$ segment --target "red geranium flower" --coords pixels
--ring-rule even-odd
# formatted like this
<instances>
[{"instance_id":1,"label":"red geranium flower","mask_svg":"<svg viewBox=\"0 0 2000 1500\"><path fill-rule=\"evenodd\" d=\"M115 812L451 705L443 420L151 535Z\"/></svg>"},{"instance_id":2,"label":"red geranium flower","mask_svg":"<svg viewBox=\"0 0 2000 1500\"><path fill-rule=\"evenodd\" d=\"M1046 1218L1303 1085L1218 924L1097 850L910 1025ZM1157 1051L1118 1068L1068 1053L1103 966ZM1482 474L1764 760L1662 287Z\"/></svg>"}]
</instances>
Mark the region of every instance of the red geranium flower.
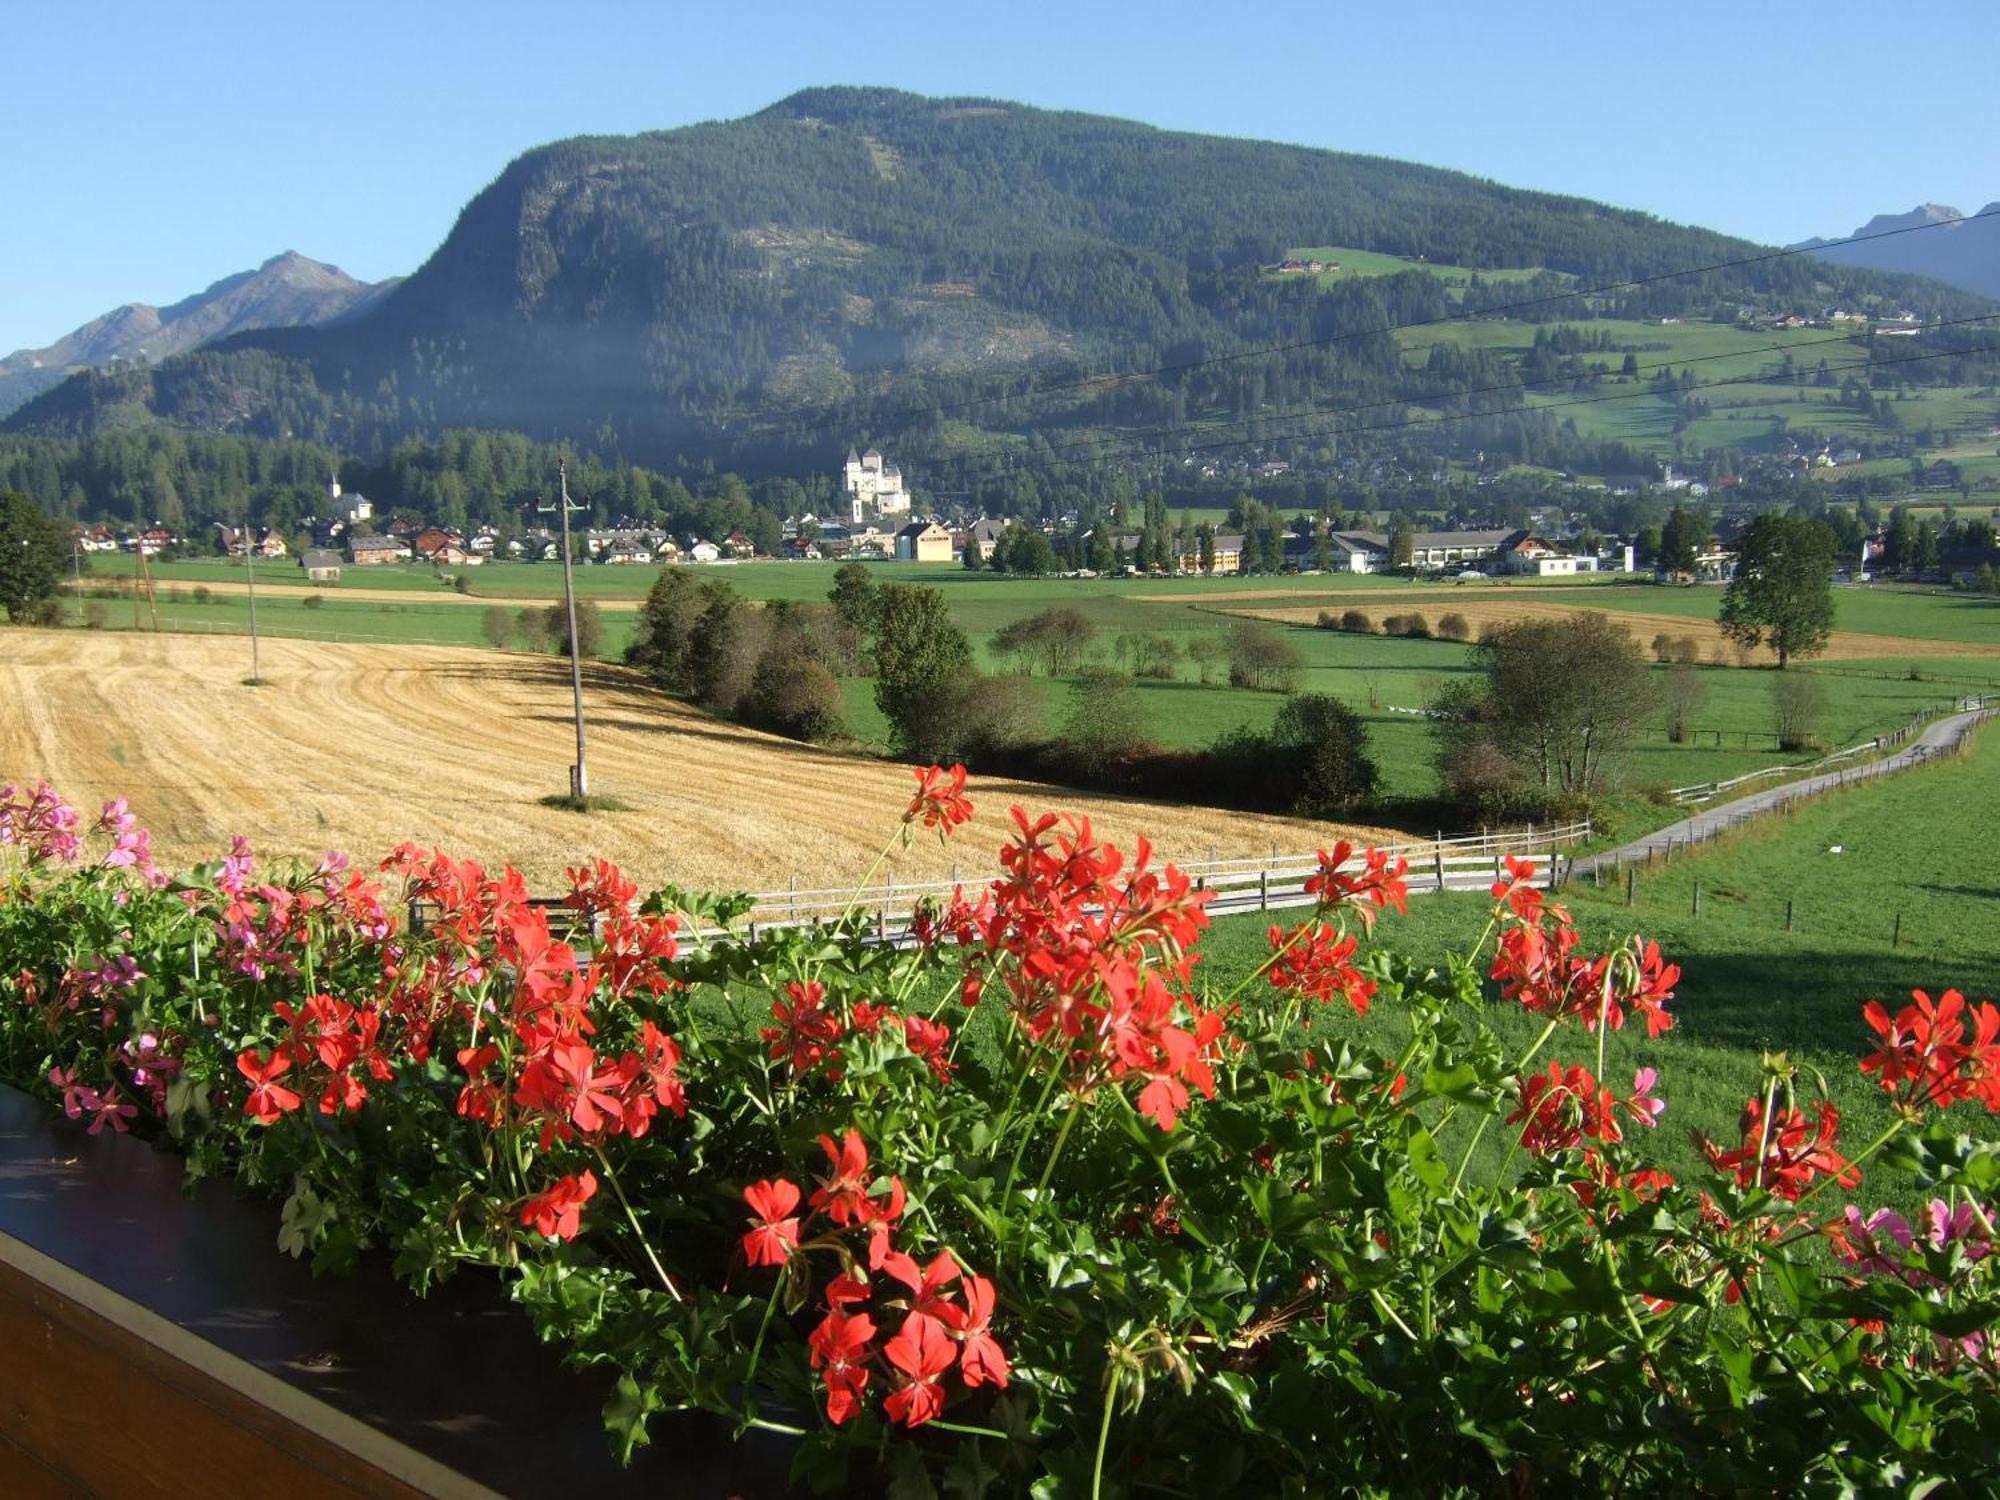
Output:
<instances>
[{"instance_id":1,"label":"red geranium flower","mask_svg":"<svg viewBox=\"0 0 2000 1500\"><path fill-rule=\"evenodd\" d=\"M994 1284L985 1277L968 1274L963 1279L965 1306L961 1308L947 1306L941 1316L961 1346L959 1360L961 1376L969 1388L985 1383L1005 1388L1011 1371L1004 1350L990 1332L996 1297Z\"/></svg>"},{"instance_id":2,"label":"red geranium flower","mask_svg":"<svg viewBox=\"0 0 2000 1500\"><path fill-rule=\"evenodd\" d=\"M1364 853L1363 870L1349 875L1340 869L1353 854L1353 844L1342 839L1330 850L1318 850L1319 870L1303 884L1304 893L1317 897L1321 912L1329 912L1342 905L1352 906L1365 927L1372 928L1378 909L1393 906L1399 914L1406 914L1408 859L1398 858L1392 868L1385 850L1371 848Z\"/></svg>"},{"instance_id":3,"label":"red geranium flower","mask_svg":"<svg viewBox=\"0 0 2000 1500\"><path fill-rule=\"evenodd\" d=\"M862 1395L870 1376L866 1365L877 1329L868 1314L846 1314L836 1309L831 1311L808 1338L812 1368L822 1370L827 1389L827 1418L836 1425L843 1424L860 1410Z\"/></svg>"},{"instance_id":4,"label":"red geranium flower","mask_svg":"<svg viewBox=\"0 0 2000 1500\"><path fill-rule=\"evenodd\" d=\"M281 1052L275 1052L268 1060L260 1059L254 1049L244 1051L237 1059L238 1071L253 1085L243 1107L243 1113L261 1125L269 1126L283 1114L298 1109L302 1102L300 1095L274 1082L291 1069L291 1061Z\"/></svg>"},{"instance_id":5,"label":"red geranium flower","mask_svg":"<svg viewBox=\"0 0 2000 1500\"><path fill-rule=\"evenodd\" d=\"M1697 1142L1715 1170L1733 1174L1741 1187L1760 1186L1789 1201L1796 1201L1816 1178L1830 1175L1840 1186L1853 1187L1861 1180L1860 1172L1833 1148L1839 1125L1839 1113L1832 1101L1821 1101L1816 1122L1794 1107L1775 1110L1766 1129L1762 1101L1754 1097L1746 1102L1740 1121L1743 1145L1730 1152L1703 1138Z\"/></svg>"},{"instance_id":6,"label":"red geranium flower","mask_svg":"<svg viewBox=\"0 0 2000 1500\"><path fill-rule=\"evenodd\" d=\"M913 1312L906 1317L896 1335L884 1346L885 1357L905 1377L884 1403L888 1415L912 1428L936 1418L944 1408L944 1391L938 1380L955 1362L954 1348L942 1324L926 1314Z\"/></svg>"},{"instance_id":7,"label":"red geranium flower","mask_svg":"<svg viewBox=\"0 0 2000 1500\"><path fill-rule=\"evenodd\" d=\"M900 1179L890 1178L890 1198L886 1204L877 1204L868 1195L871 1178L868 1151L857 1130L848 1129L838 1147L830 1136L822 1135L818 1139L831 1167L831 1175L820 1180L810 1199L811 1205L842 1228L879 1222L893 1222L903 1212L904 1192Z\"/></svg>"},{"instance_id":8,"label":"red geranium flower","mask_svg":"<svg viewBox=\"0 0 2000 1500\"><path fill-rule=\"evenodd\" d=\"M744 1188L741 1194L756 1216L755 1226L742 1237L742 1247L747 1261L752 1266L785 1264L798 1243L799 1219L792 1214L800 1199L800 1189L786 1179L759 1181Z\"/></svg>"},{"instance_id":9,"label":"red geranium flower","mask_svg":"<svg viewBox=\"0 0 2000 1500\"><path fill-rule=\"evenodd\" d=\"M580 1175L566 1175L551 1187L528 1199L520 1211L520 1221L524 1226L532 1225L540 1234L562 1240L572 1239L579 1231L581 1208L597 1191L597 1180L592 1172L586 1170Z\"/></svg>"},{"instance_id":10,"label":"red geranium flower","mask_svg":"<svg viewBox=\"0 0 2000 1500\"><path fill-rule=\"evenodd\" d=\"M964 790L967 778L966 767L956 763L948 772L936 765L915 770L918 788L904 816L905 824L921 819L925 828L939 830L941 837L948 837L954 829L970 821L974 812L972 803Z\"/></svg>"},{"instance_id":11,"label":"red geranium flower","mask_svg":"<svg viewBox=\"0 0 2000 1500\"><path fill-rule=\"evenodd\" d=\"M1521 1138L1523 1148L1536 1155L1577 1148L1585 1139L1612 1142L1622 1139L1613 1095L1583 1067L1566 1067L1552 1060L1545 1071L1520 1080L1518 1109L1504 1122L1510 1125L1525 1122Z\"/></svg>"}]
</instances>

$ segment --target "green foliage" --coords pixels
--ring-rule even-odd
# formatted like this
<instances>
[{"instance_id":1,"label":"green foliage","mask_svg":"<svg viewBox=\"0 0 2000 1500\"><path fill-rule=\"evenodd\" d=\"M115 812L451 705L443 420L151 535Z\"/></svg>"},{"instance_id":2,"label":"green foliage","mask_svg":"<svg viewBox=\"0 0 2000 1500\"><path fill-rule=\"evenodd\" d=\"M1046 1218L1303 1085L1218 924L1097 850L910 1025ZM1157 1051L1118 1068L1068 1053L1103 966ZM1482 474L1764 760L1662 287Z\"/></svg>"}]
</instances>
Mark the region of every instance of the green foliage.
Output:
<instances>
[{"instance_id":1,"label":"green foliage","mask_svg":"<svg viewBox=\"0 0 2000 1500\"><path fill-rule=\"evenodd\" d=\"M1071 685L1062 723L1063 750L1086 775L1102 771L1108 764L1147 748L1145 713L1130 675L1110 668L1094 666L1084 668Z\"/></svg>"},{"instance_id":2,"label":"green foliage","mask_svg":"<svg viewBox=\"0 0 2000 1500\"><path fill-rule=\"evenodd\" d=\"M1775 678L1771 683L1776 737L1781 751L1794 752L1821 747L1819 733L1826 711L1826 690L1824 682L1817 676L1787 673Z\"/></svg>"},{"instance_id":3,"label":"green foliage","mask_svg":"<svg viewBox=\"0 0 2000 1500\"><path fill-rule=\"evenodd\" d=\"M845 730L843 701L839 685L830 670L806 650L802 641L774 641L759 658L743 710L747 722L789 737L809 741L825 741L840 737Z\"/></svg>"},{"instance_id":4,"label":"green foliage","mask_svg":"<svg viewBox=\"0 0 2000 1500\"><path fill-rule=\"evenodd\" d=\"M1738 539L1736 572L1725 592L1718 618L1726 635L1750 649L1768 641L1782 670L1794 657L1816 655L1824 649L1835 619L1831 585L1837 541L1829 529L1810 518L1767 512L1756 517Z\"/></svg>"},{"instance_id":5,"label":"green foliage","mask_svg":"<svg viewBox=\"0 0 2000 1500\"><path fill-rule=\"evenodd\" d=\"M1748 1101L1820 1135L1807 1151L1734 1120L1669 1177L1649 1104L1676 1118L1705 1080L1654 1030L1675 980L1624 929L1582 937L1522 886L1472 906L1468 942L1404 945L1388 901L1395 871L1329 859L1321 905L1219 974L1194 890L1171 871L1141 870L1082 833L1060 854L1018 845L973 943L872 944L862 920L745 936L743 901L666 890L640 901L603 873L572 895L601 918L569 950L507 880L461 889L462 867L406 858L398 867L438 908L425 932L401 928L399 891L303 869L206 867L164 889L100 856L65 868L38 835L10 848L0 912L0 1078L84 1119L185 1152L191 1174L230 1176L269 1199L276 1247L338 1274L375 1246L415 1295L453 1274L485 1274L604 1391L607 1441L625 1457L670 1410L797 1436L796 1483L866 1493L1209 1493L1219 1480L1242 1495L1985 1493L2000 1473L2000 1396L1983 1349L2000 1309L2000 1265L1984 1227L2000 1166L1975 1104L1912 1105L1866 1134L1822 1107L1811 1070L1777 1055L1749 1075ZM938 1319L935 1413L912 1406L904 1377L919 1297ZM1936 1201L1904 1247L1889 1228L1858 1238L1886 1179ZM827 1342L864 1305L850 1354L869 1373L850 1412L834 1410ZM1592 981L1578 992L1522 957L1571 945ZM696 950L676 949L669 911L726 929ZM1605 1047L1661 1071L1628 1090ZM1596 1020L1608 994L1633 1025Z\"/></svg>"},{"instance_id":6,"label":"green foliage","mask_svg":"<svg viewBox=\"0 0 2000 1500\"><path fill-rule=\"evenodd\" d=\"M1699 553L1708 543L1708 526L1698 515L1675 506L1660 527L1655 559L1658 568L1667 574L1691 578L1696 574Z\"/></svg>"},{"instance_id":7,"label":"green foliage","mask_svg":"<svg viewBox=\"0 0 2000 1500\"><path fill-rule=\"evenodd\" d=\"M1305 664L1303 654L1297 646L1271 625L1245 619L1232 627L1228 639L1229 679L1232 686L1261 691L1290 692L1296 687L1298 676Z\"/></svg>"},{"instance_id":8,"label":"green foliage","mask_svg":"<svg viewBox=\"0 0 2000 1500\"><path fill-rule=\"evenodd\" d=\"M585 659L598 655L602 648L604 633L603 613L594 601L578 598L574 606L574 627L577 653ZM554 653L567 657L570 653L570 624L568 612L563 602L559 601L544 609L540 634Z\"/></svg>"},{"instance_id":9,"label":"green foliage","mask_svg":"<svg viewBox=\"0 0 2000 1500\"><path fill-rule=\"evenodd\" d=\"M919 760L937 759L936 748L950 745L955 730L950 720L959 685L974 663L970 644L951 618L945 598L939 591L924 586L891 584L881 587L877 595L875 661L875 699L891 728L892 745L898 752Z\"/></svg>"},{"instance_id":10,"label":"green foliage","mask_svg":"<svg viewBox=\"0 0 2000 1500\"><path fill-rule=\"evenodd\" d=\"M24 495L0 491L0 604L4 606L11 623L45 623L70 556L68 529L44 513Z\"/></svg>"},{"instance_id":11,"label":"green foliage","mask_svg":"<svg viewBox=\"0 0 2000 1500\"><path fill-rule=\"evenodd\" d=\"M1655 689L1638 647L1624 626L1602 612L1584 611L1561 618L1513 621L1487 630L1473 651L1481 682L1449 684L1431 704L1438 764L1448 793L1469 806L1492 812L1522 805L1551 812L1582 806L1604 789L1612 762L1629 746L1652 708Z\"/></svg>"},{"instance_id":12,"label":"green foliage","mask_svg":"<svg viewBox=\"0 0 2000 1500\"><path fill-rule=\"evenodd\" d=\"M1096 627L1086 614L1072 607L1056 606L1010 623L994 633L990 644L995 653L1014 657L1024 665L1040 665L1049 676L1067 675L1077 667L1096 634Z\"/></svg>"},{"instance_id":13,"label":"green foliage","mask_svg":"<svg viewBox=\"0 0 2000 1500\"><path fill-rule=\"evenodd\" d=\"M1332 817L1351 810L1373 796L1378 772L1368 753L1368 734L1359 716L1339 699L1327 694L1303 693L1290 696L1279 710L1268 737L1275 758L1295 791L1293 810L1304 816Z\"/></svg>"}]
</instances>

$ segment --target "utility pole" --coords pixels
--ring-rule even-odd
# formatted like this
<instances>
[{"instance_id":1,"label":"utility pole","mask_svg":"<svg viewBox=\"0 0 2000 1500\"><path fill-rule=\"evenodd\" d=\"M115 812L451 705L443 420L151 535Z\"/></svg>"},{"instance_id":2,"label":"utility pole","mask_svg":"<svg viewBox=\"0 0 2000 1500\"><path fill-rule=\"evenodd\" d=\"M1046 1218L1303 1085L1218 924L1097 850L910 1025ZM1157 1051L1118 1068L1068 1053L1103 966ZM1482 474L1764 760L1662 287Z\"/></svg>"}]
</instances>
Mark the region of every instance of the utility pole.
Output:
<instances>
[{"instance_id":1,"label":"utility pole","mask_svg":"<svg viewBox=\"0 0 2000 1500\"><path fill-rule=\"evenodd\" d=\"M256 616L254 584L254 557L256 545L251 538L247 515L245 525L241 533L245 554L248 604L248 618L252 657L252 669L248 684L254 686L261 685L259 666L259 646Z\"/></svg>"},{"instance_id":2,"label":"utility pole","mask_svg":"<svg viewBox=\"0 0 2000 1500\"><path fill-rule=\"evenodd\" d=\"M571 794L580 804L588 800L588 785L580 657L577 633L569 513L585 507L572 504L566 488L566 460L559 460L559 497L553 505L537 505L540 512L556 511L560 517L568 648L571 666L576 744L576 760L571 769Z\"/></svg>"},{"instance_id":3,"label":"utility pole","mask_svg":"<svg viewBox=\"0 0 2000 1500\"><path fill-rule=\"evenodd\" d=\"M80 561L80 538L73 533L72 538L72 555L77 624L81 625L83 621L84 609Z\"/></svg>"}]
</instances>

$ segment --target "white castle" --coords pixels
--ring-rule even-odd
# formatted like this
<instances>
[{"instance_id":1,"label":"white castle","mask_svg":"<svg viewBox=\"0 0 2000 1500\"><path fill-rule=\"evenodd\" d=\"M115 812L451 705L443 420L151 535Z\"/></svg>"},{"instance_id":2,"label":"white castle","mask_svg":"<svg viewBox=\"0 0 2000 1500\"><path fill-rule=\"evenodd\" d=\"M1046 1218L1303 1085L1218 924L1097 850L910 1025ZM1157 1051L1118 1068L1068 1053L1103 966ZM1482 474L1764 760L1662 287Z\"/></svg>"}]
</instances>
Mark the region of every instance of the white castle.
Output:
<instances>
[{"instance_id":1,"label":"white castle","mask_svg":"<svg viewBox=\"0 0 2000 1500\"><path fill-rule=\"evenodd\" d=\"M850 447L843 471L843 490L849 501L851 520L857 523L863 521L865 509L879 516L906 514L911 510L911 497L904 487L900 471L896 466L885 464L882 454L873 448L859 455Z\"/></svg>"}]
</instances>

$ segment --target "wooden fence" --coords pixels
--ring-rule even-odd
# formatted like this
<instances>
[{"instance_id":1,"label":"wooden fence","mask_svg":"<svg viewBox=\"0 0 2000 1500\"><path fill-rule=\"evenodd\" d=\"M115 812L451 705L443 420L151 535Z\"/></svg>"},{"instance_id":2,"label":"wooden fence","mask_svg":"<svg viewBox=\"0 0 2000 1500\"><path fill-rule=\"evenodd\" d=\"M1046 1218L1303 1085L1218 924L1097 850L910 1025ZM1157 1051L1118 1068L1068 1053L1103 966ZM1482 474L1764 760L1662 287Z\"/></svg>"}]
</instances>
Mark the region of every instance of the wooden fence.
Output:
<instances>
[{"instance_id":1,"label":"wooden fence","mask_svg":"<svg viewBox=\"0 0 2000 1500\"><path fill-rule=\"evenodd\" d=\"M1977 694L1959 697L1949 706L1930 709L1913 717L1893 731L1829 754L1816 761L1761 769L1721 781L1708 782L1670 789L1669 794L1677 804L1692 806L1710 801L1720 794L1762 779L1795 775L1808 775L1857 756L1896 748L1906 743L1937 719L1961 712L1985 710L1986 698Z\"/></svg>"},{"instance_id":2,"label":"wooden fence","mask_svg":"<svg viewBox=\"0 0 2000 1500\"><path fill-rule=\"evenodd\" d=\"M1538 866L1536 884L1557 884L1567 873L1567 850L1591 836L1591 822L1581 820L1548 827L1484 832L1459 838L1398 842L1382 846L1391 858L1407 859L1409 892L1483 889L1503 870L1503 857L1509 854L1533 860ZM769 891L754 894L745 924L748 932L828 922L860 914L873 927L878 942L906 940L920 911L943 909L961 889L976 899L981 881L967 887L956 879L929 883L888 883L858 894L853 888ZM1316 852L1291 855L1173 862L1202 889L1212 893L1208 910L1215 915L1294 908L1314 904L1303 886L1320 868ZM711 930L689 934L697 938L719 935Z\"/></svg>"},{"instance_id":3,"label":"wooden fence","mask_svg":"<svg viewBox=\"0 0 2000 1500\"><path fill-rule=\"evenodd\" d=\"M1568 878L1570 858L1566 851L1589 838L1592 824L1584 819L1549 827L1493 831L1457 838L1380 845L1390 857L1408 860L1407 883L1411 895L1447 890L1483 890L1503 872L1507 854L1532 860L1537 866L1534 884L1550 889ZM785 889L751 894L751 907L735 930L754 938L767 930L824 924L859 915L868 924L877 943L911 943L919 915L944 909L960 891L975 900L983 883L952 880L921 883L888 881L876 888ZM1297 908L1316 902L1303 888L1320 867L1316 853L1172 863L1211 896L1208 909L1212 916ZM534 898L558 929L574 930L574 914L557 898ZM415 901L408 907L411 930L422 931L434 908ZM697 943L724 935L724 928L701 927L683 930L683 941Z\"/></svg>"}]
</instances>

